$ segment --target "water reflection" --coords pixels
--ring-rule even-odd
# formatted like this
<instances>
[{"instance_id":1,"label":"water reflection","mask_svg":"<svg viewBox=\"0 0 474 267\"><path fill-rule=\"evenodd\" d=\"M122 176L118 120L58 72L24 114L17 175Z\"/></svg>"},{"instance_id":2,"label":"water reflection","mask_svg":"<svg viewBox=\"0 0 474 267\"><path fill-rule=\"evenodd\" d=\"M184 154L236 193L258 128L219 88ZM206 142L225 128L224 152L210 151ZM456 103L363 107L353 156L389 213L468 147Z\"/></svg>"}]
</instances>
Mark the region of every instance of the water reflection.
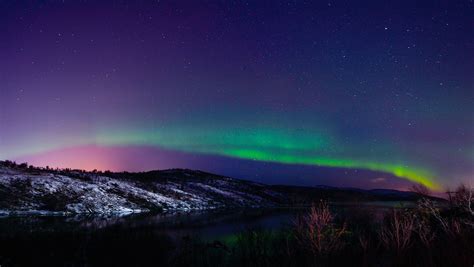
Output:
<instances>
[{"instance_id":1,"label":"water reflection","mask_svg":"<svg viewBox=\"0 0 474 267\"><path fill-rule=\"evenodd\" d=\"M78 216L10 216L0 218L0 266L42 265L53 266L81 266L85 265L96 266L150 265L156 261L165 265L177 259L176 253L189 251L185 244L193 244L185 240L199 239L211 245L213 253L228 253L226 245L233 240L241 233L250 229L274 230L291 227L296 216L307 212L307 208L277 209L198 212L167 214L132 214L125 216L110 215ZM337 204L333 203L332 208L340 220L359 222L372 222L380 219L386 211L401 204L374 203L371 205L355 203ZM190 249L197 253L195 249ZM178 258L182 258L181 253Z\"/></svg>"},{"instance_id":2,"label":"water reflection","mask_svg":"<svg viewBox=\"0 0 474 267\"><path fill-rule=\"evenodd\" d=\"M98 230L109 227L114 226L135 231L142 228L152 229L156 232L162 232L173 236L196 235L206 239L214 239L250 228L275 229L291 226L296 216L306 212L309 208L281 208L283 209L211 211L159 214L155 214L101 215L51 216L9 216L0 218L0 229L3 233L7 232L11 234L29 232L55 232L90 230ZM370 214L379 221L386 211L394 207L412 207L413 203L387 202L372 202L370 203L333 203L332 208L339 216L348 218L358 213Z\"/></svg>"}]
</instances>

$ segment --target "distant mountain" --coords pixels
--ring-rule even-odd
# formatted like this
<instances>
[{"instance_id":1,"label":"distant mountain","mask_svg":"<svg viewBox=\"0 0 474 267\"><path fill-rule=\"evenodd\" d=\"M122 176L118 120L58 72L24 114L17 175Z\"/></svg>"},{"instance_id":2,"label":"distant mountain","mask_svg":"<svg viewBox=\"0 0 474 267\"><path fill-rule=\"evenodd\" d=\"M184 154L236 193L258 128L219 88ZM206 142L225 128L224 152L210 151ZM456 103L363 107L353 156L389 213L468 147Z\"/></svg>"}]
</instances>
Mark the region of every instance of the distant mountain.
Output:
<instances>
[{"instance_id":1,"label":"distant mountain","mask_svg":"<svg viewBox=\"0 0 474 267\"><path fill-rule=\"evenodd\" d=\"M159 212L200 210L230 208L256 208L307 205L319 199L334 201L414 200L421 197L415 193L381 189L375 190L343 189L327 187L272 186L213 174L200 171L184 169L175 169L135 173L87 172L80 170L52 170L0 161L0 214L57 213L61 214L76 213L125 213L154 211Z\"/></svg>"},{"instance_id":2,"label":"distant mountain","mask_svg":"<svg viewBox=\"0 0 474 267\"><path fill-rule=\"evenodd\" d=\"M401 191L390 189L375 189L367 190L356 188L342 188L326 186L305 187L301 186L276 185L270 187L275 191L285 195L291 205L304 205L323 199L334 202L357 202L380 201L416 201L424 197L418 193L406 191ZM434 197L425 196L436 201L443 202L446 200Z\"/></svg>"}]
</instances>

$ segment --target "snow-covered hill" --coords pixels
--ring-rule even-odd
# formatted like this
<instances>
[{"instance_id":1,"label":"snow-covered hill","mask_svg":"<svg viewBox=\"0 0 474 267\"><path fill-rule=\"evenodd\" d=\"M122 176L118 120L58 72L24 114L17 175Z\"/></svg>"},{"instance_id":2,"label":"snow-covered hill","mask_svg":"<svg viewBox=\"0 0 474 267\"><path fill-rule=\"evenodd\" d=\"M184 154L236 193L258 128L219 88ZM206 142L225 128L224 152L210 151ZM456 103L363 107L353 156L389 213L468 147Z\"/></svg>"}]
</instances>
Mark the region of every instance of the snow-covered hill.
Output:
<instances>
[{"instance_id":1,"label":"snow-covered hill","mask_svg":"<svg viewBox=\"0 0 474 267\"><path fill-rule=\"evenodd\" d=\"M0 213L8 214L17 213L122 213L153 211L182 211L240 207L268 207L277 205L285 201L285 197L266 186L261 184L224 177L203 172L179 169L141 173L96 173L77 171L58 171L13 167L0 164Z\"/></svg>"},{"instance_id":2,"label":"snow-covered hill","mask_svg":"<svg viewBox=\"0 0 474 267\"><path fill-rule=\"evenodd\" d=\"M0 214L56 213L61 214L100 213L100 214L145 212L149 211L164 212L238 208L256 208L282 206L308 206L322 199L334 202L408 201L415 201L422 196L417 193L383 189L368 190L349 188L340 188L325 186L308 187L281 185L266 185L222 176L204 172L184 169L176 169L136 173L88 172L77 170L54 170L37 168L24 164L18 165L8 161L0 161ZM442 203L442 199L432 198Z\"/></svg>"}]
</instances>

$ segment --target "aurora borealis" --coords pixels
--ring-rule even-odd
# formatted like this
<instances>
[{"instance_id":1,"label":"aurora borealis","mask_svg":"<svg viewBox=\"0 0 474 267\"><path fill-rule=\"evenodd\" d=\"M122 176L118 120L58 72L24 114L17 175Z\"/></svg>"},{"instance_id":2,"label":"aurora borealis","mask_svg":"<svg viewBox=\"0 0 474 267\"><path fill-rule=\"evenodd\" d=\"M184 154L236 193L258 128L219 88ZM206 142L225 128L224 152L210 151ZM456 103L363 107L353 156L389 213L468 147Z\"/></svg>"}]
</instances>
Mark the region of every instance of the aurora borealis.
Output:
<instances>
[{"instance_id":1,"label":"aurora borealis","mask_svg":"<svg viewBox=\"0 0 474 267\"><path fill-rule=\"evenodd\" d=\"M328 1L103 1L96 3L81 1L45 1L38 3L2 1L0 7L0 158L40 165L90 169L139 171L162 168L193 168L261 182L312 185L322 184L351 187L407 189L413 181L438 191L464 183L472 182L474 173L474 36L473 3L468 1L396 1L389 3L374 1L353 2Z\"/></svg>"}]
</instances>

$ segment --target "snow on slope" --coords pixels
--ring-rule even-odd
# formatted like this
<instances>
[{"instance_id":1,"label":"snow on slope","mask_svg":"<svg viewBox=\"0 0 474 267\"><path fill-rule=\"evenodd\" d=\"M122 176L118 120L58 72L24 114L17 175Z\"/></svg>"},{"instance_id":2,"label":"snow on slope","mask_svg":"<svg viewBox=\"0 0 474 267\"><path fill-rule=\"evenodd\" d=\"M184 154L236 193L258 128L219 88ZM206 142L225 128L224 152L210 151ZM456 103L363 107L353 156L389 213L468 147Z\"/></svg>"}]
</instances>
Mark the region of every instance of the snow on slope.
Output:
<instances>
[{"instance_id":1,"label":"snow on slope","mask_svg":"<svg viewBox=\"0 0 474 267\"><path fill-rule=\"evenodd\" d=\"M152 211L180 211L213 209L227 207L250 207L273 206L283 197L279 193L275 192L260 184L232 179L196 171L184 170L177 170L157 171L139 174L112 174L108 176L101 174L70 171L53 171L41 170L30 171L23 169L0 166L0 214L23 213L125 213Z\"/></svg>"}]
</instances>

